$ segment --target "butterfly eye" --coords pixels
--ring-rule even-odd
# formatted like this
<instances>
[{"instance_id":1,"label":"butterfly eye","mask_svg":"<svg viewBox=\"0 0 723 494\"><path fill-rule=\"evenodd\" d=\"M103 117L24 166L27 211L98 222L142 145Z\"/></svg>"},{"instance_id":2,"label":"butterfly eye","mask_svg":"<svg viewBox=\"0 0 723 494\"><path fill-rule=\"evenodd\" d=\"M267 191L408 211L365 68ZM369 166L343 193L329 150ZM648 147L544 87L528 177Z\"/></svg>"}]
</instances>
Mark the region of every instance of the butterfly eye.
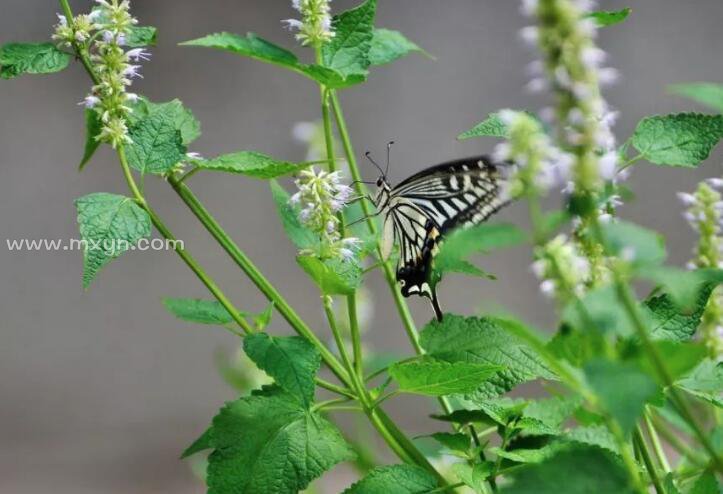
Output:
<instances>
[{"instance_id":1,"label":"butterfly eye","mask_svg":"<svg viewBox=\"0 0 723 494\"><path fill-rule=\"evenodd\" d=\"M398 281L400 282L399 283L401 287L404 287L406 284L406 280L402 279Z\"/></svg>"}]
</instances>

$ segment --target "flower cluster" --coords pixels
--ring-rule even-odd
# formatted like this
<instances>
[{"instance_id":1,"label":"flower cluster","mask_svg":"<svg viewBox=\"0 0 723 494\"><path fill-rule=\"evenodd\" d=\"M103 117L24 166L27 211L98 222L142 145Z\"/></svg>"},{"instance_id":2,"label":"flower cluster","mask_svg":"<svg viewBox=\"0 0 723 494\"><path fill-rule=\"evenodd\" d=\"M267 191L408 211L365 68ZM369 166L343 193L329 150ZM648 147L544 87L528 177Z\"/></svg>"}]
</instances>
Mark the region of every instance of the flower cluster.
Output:
<instances>
[{"instance_id":1,"label":"flower cluster","mask_svg":"<svg viewBox=\"0 0 723 494\"><path fill-rule=\"evenodd\" d=\"M149 54L140 47L125 51L127 37L137 21L129 12L130 6L128 0L96 0L97 6L90 14L77 16L70 21L61 15L53 38L62 45L74 45L82 56L88 56L97 81L89 95L80 103L87 108L96 110L102 123L102 128L97 139L109 143L114 147L131 142L126 123L127 117L131 110L129 105L138 100L138 95L127 91L134 78L140 77L138 61L149 59Z\"/></svg>"},{"instance_id":2,"label":"flower cluster","mask_svg":"<svg viewBox=\"0 0 723 494\"><path fill-rule=\"evenodd\" d=\"M498 144L493 154L494 159L498 162L510 161L515 163L519 169L509 179L509 196L515 197L532 192L547 192L550 188L565 183L568 179L573 159L570 154L562 151L553 144L541 127L540 123L528 114L511 110L501 110L498 115L501 121L505 124L509 137L509 141Z\"/></svg>"},{"instance_id":3,"label":"flower cluster","mask_svg":"<svg viewBox=\"0 0 723 494\"><path fill-rule=\"evenodd\" d=\"M597 28L593 20L584 16L595 6L592 0L524 0L522 10L524 14L537 18L539 25L524 27L520 34L524 40L541 51L543 59L531 63L530 68L533 78L528 87L535 92L551 88L557 97L556 109L547 109L542 112L544 118L557 121L562 139L566 147L576 156L573 171L574 183L569 188L585 192L597 190L603 181L615 180L619 156L615 148L615 139L611 129L617 117L617 112L611 111L600 93L600 87L614 82L618 77L617 70L603 66L607 57L606 53L593 44Z\"/></svg>"},{"instance_id":4,"label":"flower cluster","mask_svg":"<svg viewBox=\"0 0 723 494\"><path fill-rule=\"evenodd\" d=\"M341 211L352 194L352 188L341 183L341 173L321 171L317 172L313 167L302 172L295 182L299 190L290 198L290 203L295 206L300 206L299 219L305 226L319 235L321 242L319 256L323 258L340 258L345 261L352 259L360 243L359 239L353 237L343 238L339 232L339 220L337 216Z\"/></svg>"},{"instance_id":5,"label":"flower cluster","mask_svg":"<svg viewBox=\"0 0 723 494\"><path fill-rule=\"evenodd\" d=\"M332 28L329 0L292 0L292 5L302 16L302 20L294 19L289 19L282 21L290 29L294 29L299 30L295 37L304 45L318 46L329 41L334 35Z\"/></svg>"},{"instance_id":6,"label":"flower cluster","mask_svg":"<svg viewBox=\"0 0 723 494\"><path fill-rule=\"evenodd\" d=\"M563 305L573 298L582 296L586 289L586 283L590 275L590 265L587 259L579 252L576 244L569 241L566 235L561 234L542 246L536 248L536 260L532 265L532 270L541 281L540 288L541 292L550 298L554 298Z\"/></svg>"},{"instance_id":7,"label":"flower cluster","mask_svg":"<svg viewBox=\"0 0 723 494\"><path fill-rule=\"evenodd\" d=\"M721 238L721 227L723 223L723 198L718 190L723 189L723 179L713 178L700 183L694 194L679 192L678 197L687 208L684 213L684 217L699 236L698 243L694 251L695 257L688 265L689 269L706 268L723 268L723 261L721 254L723 247L723 238ZM723 354L723 293L717 288L710 298L702 317L701 330L702 339L708 348L713 358L721 358Z\"/></svg>"}]
</instances>

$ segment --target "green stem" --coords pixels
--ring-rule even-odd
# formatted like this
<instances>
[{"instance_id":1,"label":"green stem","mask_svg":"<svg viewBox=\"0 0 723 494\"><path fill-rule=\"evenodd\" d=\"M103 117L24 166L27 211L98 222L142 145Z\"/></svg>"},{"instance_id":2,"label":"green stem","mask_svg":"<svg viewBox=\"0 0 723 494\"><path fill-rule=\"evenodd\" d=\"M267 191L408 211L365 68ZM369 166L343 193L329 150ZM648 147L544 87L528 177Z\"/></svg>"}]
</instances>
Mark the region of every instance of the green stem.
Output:
<instances>
[{"instance_id":1,"label":"green stem","mask_svg":"<svg viewBox=\"0 0 723 494\"><path fill-rule=\"evenodd\" d=\"M315 381L318 386L327 390L347 397L347 398L356 399L356 396L350 389L338 386L334 384L317 377Z\"/></svg>"},{"instance_id":2,"label":"green stem","mask_svg":"<svg viewBox=\"0 0 723 494\"><path fill-rule=\"evenodd\" d=\"M644 421L648 435L651 441L658 462L665 474L671 472L671 468L654 425L651 419L649 408L646 406L644 413Z\"/></svg>"},{"instance_id":3,"label":"green stem","mask_svg":"<svg viewBox=\"0 0 723 494\"><path fill-rule=\"evenodd\" d=\"M343 384L349 385L349 378L345 370L336 358L316 335L291 307L285 299L263 275L246 254L240 249L199 201L186 184L182 183L174 176L170 175L167 180L172 187L207 230L251 280L267 299L273 302L276 309L299 335L311 342L319 351L325 363Z\"/></svg>"},{"instance_id":4,"label":"green stem","mask_svg":"<svg viewBox=\"0 0 723 494\"><path fill-rule=\"evenodd\" d=\"M707 463L706 459L700 455L697 451L693 450L690 446L678 437L674 432L670 431L666 424L655 414L651 414L652 420L658 431L668 444L676 450L680 454L684 456L689 460L702 468L705 468Z\"/></svg>"},{"instance_id":5,"label":"green stem","mask_svg":"<svg viewBox=\"0 0 723 494\"><path fill-rule=\"evenodd\" d=\"M241 316L239 312L216 284L206 273L193 257L184 248L180 247L175 237L149 205L139 190L131 172L123 147L122 146L117 148L117 155L119 159L124 176L134 198L139 204L148 214L153 224L162 236L166 239L173 242L175 251L223 306L243 330L247 334L252 334L254 331L248 322Z\"/></svg>"},{"instance_id":6,"label":"green stem","mask_svg":"<svg viewBox=\"0 0 723 494\"><path fill-rule=\"evenodd\" d=\"M420 355L424 352L420 344L417 330L409 309L398 288L394 271L389 261L384 259L379 245L377 245L377 252L379 259L383 262L382 266L387 283L393 296L394 301L401 318L409 339L416 353ZM330 94L332 107L352 179L355 183L356 192L360 196L367 195L364 185L360 182L361 178L355 154L341 106L335 91L331 91ZM367 201L362 200L361 205L364 215L368 217L366 221L369 232L376 237L377 231L376 225L371 217L372 212Z\"/></svg>"},{"instance_id":7,"label":"green stem","mask_svg":"<svg viewBox=\"0 0 723 494\"><path fill-rule=\"evenodd\" d=\"M355 295L351 295L347 297L347 300L351 337L352 341L353 357L354 371L359 377L363 377L363 361L361 337L358 316L357 300Z\"/></svg>"},{"instance_id":8,"label":"green stem","mask_svg":"<svg viewBox=\"0 0 723 494\"><path fill-rule=\"evenodd\" d=\"M382 410L374 405L360 376L353 371L353 364L345 347L344 342L338 327L332 305L332 299L328 296L323 296L323 303L325 312L329 325L343 362L346 366L350 376L352 385L364 412L372 424L392 450L405 462L419 466L427 470L437 477L442 485L447 485L446 479L442 477L412 442Z\"/></svg>"},{"instance_id":9,"label":"green stem","mask_svg":"<svg viewBox=\"0 0 723 494\"><path fill-rule=\"evenodd\" d=\"M72 45L76 54L95 85L99 84L100 80L92 67L88 54L86 46L74 41ZM68 24L72 28L74 28L74 16L70 7L68 0L59 0L63 12Z\"/></svg>"},{"instance_id":10,"label":"green stem","mask_svg":"<svg viewBox=\"0 0 723 494\"><path fill-rule=\"evenodd\" d=\"M654 464L649 450L639 426L637 426L633 432L633 441L639 452L643 460L643 462L648 472L657 494L666 494L666 492L659 477L657 469Z\"/></svg>"}]
</instances>

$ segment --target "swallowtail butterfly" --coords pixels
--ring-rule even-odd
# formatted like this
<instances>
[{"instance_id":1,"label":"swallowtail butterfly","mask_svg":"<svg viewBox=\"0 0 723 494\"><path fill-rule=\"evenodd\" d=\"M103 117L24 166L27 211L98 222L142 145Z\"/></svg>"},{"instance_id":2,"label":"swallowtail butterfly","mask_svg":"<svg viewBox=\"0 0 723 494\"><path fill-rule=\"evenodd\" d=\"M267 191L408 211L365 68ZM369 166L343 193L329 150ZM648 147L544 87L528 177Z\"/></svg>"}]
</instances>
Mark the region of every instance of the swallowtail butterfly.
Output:
<instances>
[{"instance_id":1,"label":"swallowtail butterfly","mask_svg":"<svg viewBox=\"0 0 723 494\"><path fill-rule=\"evenodd\" d=\"M382 171L378 164L367 154L368 159L382 172L376 182L377 192L371 199L383 221L382 244L382 257L387 260L395 243L399 246L400 254L395 275L405 298L413 294L429 298L438 321L442 319L442 312L438 302L434 281L430 280L433 260L442 241L453 229L469 227L481 223L509 202L504 189L505 176L509 163L493 163L488 156L479 156L447 162L422 170L392 187L387 181L388 162L386 171Z\"/></svg>"}]
</instances>

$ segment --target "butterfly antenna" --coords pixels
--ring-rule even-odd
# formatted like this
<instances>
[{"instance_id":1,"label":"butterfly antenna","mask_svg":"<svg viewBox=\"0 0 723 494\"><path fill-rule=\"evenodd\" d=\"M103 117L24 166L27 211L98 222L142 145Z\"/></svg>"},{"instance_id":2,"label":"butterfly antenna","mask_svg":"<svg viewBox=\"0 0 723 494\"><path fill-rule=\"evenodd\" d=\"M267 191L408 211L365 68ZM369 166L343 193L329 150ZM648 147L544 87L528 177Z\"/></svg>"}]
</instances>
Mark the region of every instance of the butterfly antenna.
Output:
<instances>
[{"instance_id":1,"label":"butterfly antenna","mask_svg":"<svg viewBox=\"0 0 723 494\"><path fill-rule=\"evenodd\" d=\"M365 152L365 156L380 172L386 178L386 174L373 158L372 159L371 154L369 151Z\"/></svg>"},{"instance_id":2,"label":"butterfly antenna","mask_svg":"<svg viewBox=\"0 0 723 494\"><path fill-rule=\"evenodd\" d=\"M396 143L393 140L388 142L387 147L387 158L386 169L384 175L386 178L389 169L390 163L390 153L392 145Z\"/></svg>"}]
</instances>

